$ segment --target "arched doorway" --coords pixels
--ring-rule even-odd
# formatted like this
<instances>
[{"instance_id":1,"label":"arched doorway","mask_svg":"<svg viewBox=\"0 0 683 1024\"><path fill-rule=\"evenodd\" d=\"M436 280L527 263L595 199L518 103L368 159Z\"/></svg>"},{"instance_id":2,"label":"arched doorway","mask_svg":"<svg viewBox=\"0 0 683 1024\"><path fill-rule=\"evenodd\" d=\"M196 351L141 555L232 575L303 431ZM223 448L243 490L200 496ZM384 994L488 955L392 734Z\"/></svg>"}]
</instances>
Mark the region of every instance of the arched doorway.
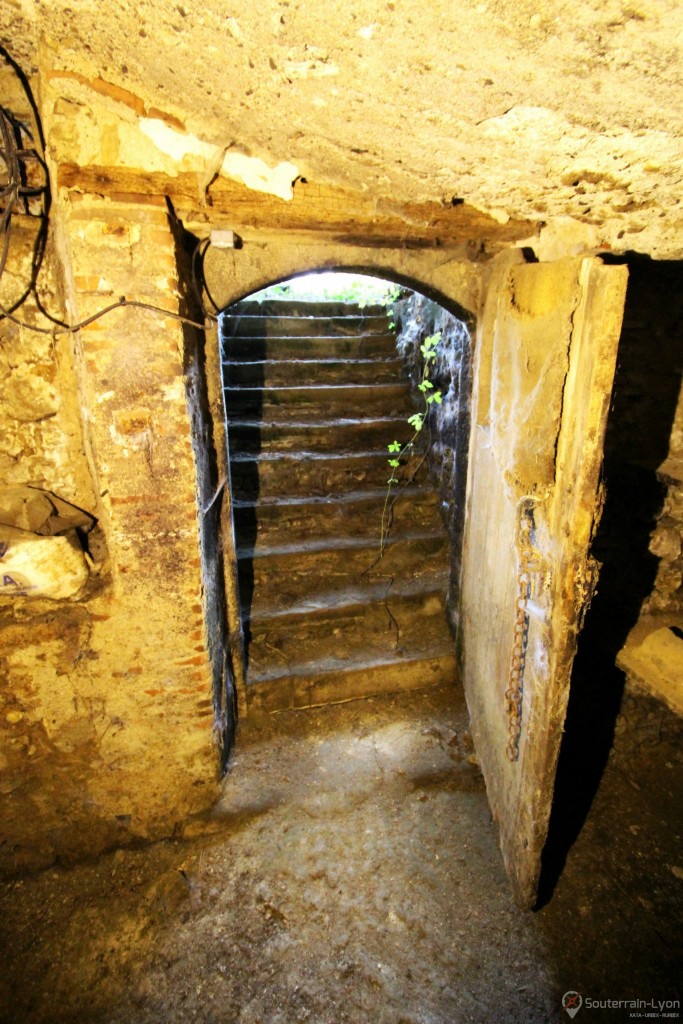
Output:
<instances>
[{"instance_id":1,"label":"arched doorway","mask_svg":"<svg viewBox=\"0 0 683 1024\"><path fill-rule=\"evenodd\" d=\"M280 281L228 306L220 317L221 356L239 614L244 640L244 704L277 709L338 702L378 693L425 686L455 678L452 628L459 575L469 417L470 335L466 322L415 288L369 274L325 271Z\"/></svg>"},{"instance_id":2,"label":"arched doorway","mask_svg":"<svg viewBox=\"0 0 683 1024\"><path fill-rule=\"evenodd\" d=\"M494 816L500 821L503 854L519 903L530 906L535 896L572 660L583 609L590 598L596 577L588 552L593 522L599 508L598 481L605 419L623 307L624 276L595 257L578 257L545 264L530 261L525 251L517 250L496 260L477 294L485 298L478 327L475 359L462 574L456 570L452 578L459 583L462 623L458 622L458 655L476 750L484 773ZM454 296L470 274L452 259L437 263L421 254L427 276L446 273ZM264 279L261 255L252 258L253 278L262 285ZM232 281L228 290L236 298L245 294ZM481 308L475 294L470 307Z\"/></svg>"}]
</instances>

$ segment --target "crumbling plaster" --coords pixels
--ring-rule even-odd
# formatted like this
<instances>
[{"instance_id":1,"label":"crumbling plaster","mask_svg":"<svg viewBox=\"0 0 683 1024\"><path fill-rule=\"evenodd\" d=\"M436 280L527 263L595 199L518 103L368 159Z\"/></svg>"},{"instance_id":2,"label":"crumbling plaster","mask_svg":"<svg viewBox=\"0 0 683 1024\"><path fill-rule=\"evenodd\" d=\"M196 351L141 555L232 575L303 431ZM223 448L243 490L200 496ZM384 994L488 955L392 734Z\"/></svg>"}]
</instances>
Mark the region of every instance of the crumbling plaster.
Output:
<instances>
[{"instance_id":1,"label":"crumbling plaster","mask_svg":"<svg viewBox=\"0 0 683 1024\"><path fill-rule=\"evenodd\" d=\"M120 0L114 3L26 0L6 5L0 23L0 39L16 53L25 52L43 83L55 75L72 74L71 83L102 90L134 119L156 118L210 146L219 166L226 150L262 159L271 168L287 162L311 180L355 189L397 202L462 199L501 218L518 217L547 222L566 216L597 229L601 243L669 258L681 255L681 181L680 80L683 10L676 0L583 0L579 3L485 0L464 3L370 0L334 8L305 0L232 5ZM111 136L112 154L126 139L123 129L119 140Z\"/></svg>"}]
</instances>

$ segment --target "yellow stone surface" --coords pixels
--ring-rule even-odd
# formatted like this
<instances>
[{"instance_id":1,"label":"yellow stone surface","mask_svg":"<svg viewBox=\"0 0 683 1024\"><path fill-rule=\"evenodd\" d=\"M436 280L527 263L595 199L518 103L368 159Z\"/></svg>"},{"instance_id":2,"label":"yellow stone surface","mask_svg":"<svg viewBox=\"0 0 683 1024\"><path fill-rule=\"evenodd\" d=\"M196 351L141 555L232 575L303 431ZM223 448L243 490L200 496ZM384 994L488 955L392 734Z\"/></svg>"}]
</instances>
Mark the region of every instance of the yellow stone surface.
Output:
<instances>
[{"instance_id":1,"label":"yellow stone surface","mask_svg":"<svg viewBox=\"0 0 683 1024\"><path fill-rule=\"evenodd\" d=\"M617 660L618 665L626 672L630 682L637 688L657 696L679 715L683 715L683 639L675 631L676 623L661 625L661 617L646 617L633 629ZM683 626L683 617L678 622L678 633Z\"/></svg>"}]
</instances>

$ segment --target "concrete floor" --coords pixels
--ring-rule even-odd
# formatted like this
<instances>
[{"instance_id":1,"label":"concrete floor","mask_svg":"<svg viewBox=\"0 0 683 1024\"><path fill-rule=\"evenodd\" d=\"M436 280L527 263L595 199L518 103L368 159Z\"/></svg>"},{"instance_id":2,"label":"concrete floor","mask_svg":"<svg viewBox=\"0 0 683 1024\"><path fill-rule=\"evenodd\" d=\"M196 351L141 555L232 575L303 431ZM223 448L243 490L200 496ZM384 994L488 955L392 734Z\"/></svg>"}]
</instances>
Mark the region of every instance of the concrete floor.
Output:
<instances>
[{"instance_id":1,"label":"concrete floor","mask_svg":"<svg viewBox=\"0 0 683 1024\"><path fill-rule=\"evenodd\" d=\"M342 1024L459 1024L467 1021L530 1024L568 1019L560 1005L563 992L575 988L587 999L677 999L682 878L680 766L658 712L635 701L584 827L549 902L537 913L519 913L511 900L480 775L467 730L467 714L460 691L443 689L349 703L328 709L266 716L244 727L222 800L210 820L190 823L184 836L146 848L115 851L90 864L57 868L7 884L0 893L0 937L5 958L0 980L0 1020L5 1024L171 1024L192 1020L208 1024ZM629 1020L628 1009L583 1009L580 1020Z\"/></svg>"}]
</instances>

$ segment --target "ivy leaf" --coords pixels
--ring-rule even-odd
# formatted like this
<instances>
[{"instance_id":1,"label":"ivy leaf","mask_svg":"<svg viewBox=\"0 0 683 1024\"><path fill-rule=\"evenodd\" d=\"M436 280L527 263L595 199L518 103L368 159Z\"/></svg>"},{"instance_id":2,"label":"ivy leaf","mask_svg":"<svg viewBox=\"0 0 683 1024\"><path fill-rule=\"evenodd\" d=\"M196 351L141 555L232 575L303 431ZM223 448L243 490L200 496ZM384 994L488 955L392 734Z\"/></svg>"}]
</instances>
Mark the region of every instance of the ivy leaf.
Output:
<instances>
[{"instance_id":1,"label":"ivy leaf","mask_svg":"<svg viewBox=\"0 0 683 1024\"><path fill-rule=\"evenodd\" d=\"M398 479L392 476L392 477L388 479L387 483L390 485L392 484L396 484L399 482Z\"/></svg>"},{"instance_id":2,"label":"ivy leaf","mask_svg":"<svg viewBox=\"0 0 683 1024\"><path fill-rule=\"evenodd\" d=\"M427 403L431 405L432 403L441 404L442 400L442 393L437 391L430 395L426 399Z\"/></svg>"},{"instance_id":3,"label":"ivy leaf","mask_svg":"<svg viewBox=\"0 0 683 1024\"><path fill-rule=\"evenodd\" d=\"M395 468L399 467L400 463L399 460L393 459L389 459L388 463L390 467Z\"/></svg>"},{"instance_id":4,"label":"ivy leaf","mask_svg":"<svg viewBox=\"0 0 683 1024\"><path fill-rule=\"evenodd\" d=\"M424 356L426 356L431 353L437 346L441 338L441 333L439 331L433 335L426 337L421 345L421 351Z\"/></svg>"},{"instance_id":5,"label":"ivy leaf","mask_svg":"<svg viewBox=\"0 0 683 1024\"><path fill-rule=\"evenodd\" d=\"M417 413L408 418L408 423L417 431L421 430L423 425L423 418L422 414Z\"/></svg>"},{"instance_id":6,"label":"ivy leaf","mask_svg":"<svg viewBox=\"0 0 683 1024\"><path fill-rule=\"evenodd\" d=\"M390 452L400 452L401 447L400 442L394 441L387 446Z\"/></svg>"}]
</instances>

